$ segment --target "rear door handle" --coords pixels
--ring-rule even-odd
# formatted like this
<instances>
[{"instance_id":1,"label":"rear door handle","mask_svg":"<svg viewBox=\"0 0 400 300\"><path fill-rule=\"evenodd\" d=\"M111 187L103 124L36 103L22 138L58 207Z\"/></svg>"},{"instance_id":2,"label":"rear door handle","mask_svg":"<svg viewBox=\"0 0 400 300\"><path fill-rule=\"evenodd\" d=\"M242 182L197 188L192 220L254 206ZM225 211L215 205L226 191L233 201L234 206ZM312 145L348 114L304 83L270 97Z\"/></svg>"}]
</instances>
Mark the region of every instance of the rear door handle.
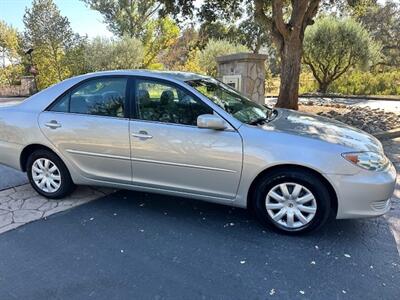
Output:
<instances>
[{"instance_id":1,"label":"rear door handle","mask_svg":"<svg viewBox=\"0 0 400 300\"><path fill-rule=\"evenodd\" d=\"M52 120L52 121L45 123L45 126L51 129L56 129L61 127L61 124L56 121L57 120Z\"/></svg>"},{"instance_id":2,"label":"rear door handle","mask_svg":"<svg viewBox=\"0 0 400 300\"><path fill-rule=\"evenodd\" d=\"M140 131L137 133L132 133L132 136L136 138L137 138L144 140L151 139L154 137L150 135L145 131Z\"/></svg>"}]
</instances>

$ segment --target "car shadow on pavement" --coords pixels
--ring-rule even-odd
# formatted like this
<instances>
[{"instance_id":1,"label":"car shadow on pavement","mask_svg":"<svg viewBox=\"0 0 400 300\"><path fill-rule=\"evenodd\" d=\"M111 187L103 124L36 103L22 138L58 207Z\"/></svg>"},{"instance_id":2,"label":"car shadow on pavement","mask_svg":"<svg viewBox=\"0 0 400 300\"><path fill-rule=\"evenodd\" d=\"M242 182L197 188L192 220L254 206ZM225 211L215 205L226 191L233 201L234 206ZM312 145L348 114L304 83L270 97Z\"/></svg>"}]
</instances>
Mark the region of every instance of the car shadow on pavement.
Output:
<instances>
[{"instance_id":1,"label":"car shadow on pavement","mask_svg":"<svg viewBox=\"0 0 400 300\"><path fill-rule=\"evenodd\" d=\"M162 215L172 217L171 222L187 222L187 225L203 227L208 226L222 229L231 228L231 232L237 232L239 235L244 233L259 237L259 234L266 235L270 238L280 239L309 240L318 241L322 239L332 239L336 240L339 235L341 239L350 238L354 243L358 240L363 241L366 234L368 239L384 234L389 229L383 217L351 220L329 220L325 226L318 231L296 236L290 236L283 234L277 233L270 229L264 227L258 223L255 217L249 210L195 200L191 199L154 194L128 191L119 191L115 196L121 205L139 205L140 211L145 211L149 218L158 217Z\"/></svg>"},{"instance_id":2,"label":"car shadow on pavement","mask_svg":"<svg viewBox=\"0 0 400 300\"><path fill-rule=\"evenodd\" d=\"M320 231L301 236L289 236L278 234L260 226L246 210L188 199L128 191L120 191L103 198L4 234L0 236L0 295L34 299L57 298L80 299L91 296L97 299L146 298L195 299L201 298L224 299L263 299L274 296L280 299L310 299L375 298L394 299L399 295L400 263L395 241L386 220L382 218L368 220L332 221Z\"/></svg>"}]
</instances>

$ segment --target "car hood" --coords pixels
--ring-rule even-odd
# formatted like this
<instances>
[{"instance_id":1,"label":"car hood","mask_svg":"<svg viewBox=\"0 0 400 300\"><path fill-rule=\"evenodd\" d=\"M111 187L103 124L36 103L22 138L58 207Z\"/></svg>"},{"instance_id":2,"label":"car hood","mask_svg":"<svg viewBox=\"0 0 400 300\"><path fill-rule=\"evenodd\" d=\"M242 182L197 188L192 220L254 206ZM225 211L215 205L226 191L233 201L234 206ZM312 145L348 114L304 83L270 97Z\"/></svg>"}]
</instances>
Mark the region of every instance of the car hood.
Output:
<instances>
[{"instance_id":1,"label":"car hood","mask_svg":"<svg viewBox=\"0 0 400 300\"><path fill-rule=\"evenodd\" d=\"M312 114L304 113L286 109L277 109L278 115L274 120L262 126L262 129L280 131L322 140L330 143L344 146L351 149L351 151L367 151L382 152L382 145L375 137L363 131L350 126L338 121L328 118Z\"/></svg>"}]
</instances>

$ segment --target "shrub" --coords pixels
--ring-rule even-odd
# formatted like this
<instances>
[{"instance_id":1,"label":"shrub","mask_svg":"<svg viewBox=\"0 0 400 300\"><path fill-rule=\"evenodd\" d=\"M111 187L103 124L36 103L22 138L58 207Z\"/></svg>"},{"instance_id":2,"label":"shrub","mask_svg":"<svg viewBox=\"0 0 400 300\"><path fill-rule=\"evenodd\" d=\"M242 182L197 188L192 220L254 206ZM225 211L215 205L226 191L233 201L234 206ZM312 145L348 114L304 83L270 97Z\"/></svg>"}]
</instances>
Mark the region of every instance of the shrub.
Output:
<instances>
[{"instance_id":1,"label":"shrub","mask_svg":"<svg viewBox=\"0 0 400 300\"><path fill-rule=\"evenodd\" d=\"M330 89L331 92L335 92L343 94L366 95L400 95L400 70L395 70L391 71L379 73L356 71L352 72L333 83Z\"/></svg>"},{"instance_id":2,"label":"shrub","mask_svg":"<svg viewBox=\"0 0 400 300\"><path fill-rule=\"evenodd\" d=\"M97 37L88 44L85 49L85 61L88 71L99 71L117 69L133 69L141 67L144 59L144 51L142 43L138 39L127 37L121 39L115 40Z\"/></svg>"},{"instance_id":3,"label":"shrub","mask_svg":"<svg viewBox=\"0 0 400 300\"><path fill-rule=\"evenodd\" d=\"M328 92L331 93L337 93L345 95L396 95L400 96L400 70L395 70L378 73L353 70L347 74L344 75L330 85ZM315 92L318 88L318 84L314 78L313 80L311 73L303 72L300 78L300 93L304 93Z\"/></svg>"}]
</instances>

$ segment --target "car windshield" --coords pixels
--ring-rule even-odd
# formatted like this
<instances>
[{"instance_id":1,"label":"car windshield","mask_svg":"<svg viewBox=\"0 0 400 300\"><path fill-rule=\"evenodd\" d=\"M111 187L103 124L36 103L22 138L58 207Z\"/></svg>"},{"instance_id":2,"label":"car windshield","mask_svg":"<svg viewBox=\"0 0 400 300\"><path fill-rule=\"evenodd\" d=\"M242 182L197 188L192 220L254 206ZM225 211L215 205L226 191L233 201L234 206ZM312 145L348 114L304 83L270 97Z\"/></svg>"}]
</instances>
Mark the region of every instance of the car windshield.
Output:
<instances>
[{"instance_id":1,"label":"car windshield","mask_svg":"<svg viewBox=\"0 0 400 300\"><path fill-rule=\"evenodd\" d=\"M185 82L197 90L234 117L242 122L253 125L260 123L267 122L272 118L273 113L272 109L253 102L229 86L217 80L210 78L205 78L188 81Z\"/></svg>"}]
</instances>

